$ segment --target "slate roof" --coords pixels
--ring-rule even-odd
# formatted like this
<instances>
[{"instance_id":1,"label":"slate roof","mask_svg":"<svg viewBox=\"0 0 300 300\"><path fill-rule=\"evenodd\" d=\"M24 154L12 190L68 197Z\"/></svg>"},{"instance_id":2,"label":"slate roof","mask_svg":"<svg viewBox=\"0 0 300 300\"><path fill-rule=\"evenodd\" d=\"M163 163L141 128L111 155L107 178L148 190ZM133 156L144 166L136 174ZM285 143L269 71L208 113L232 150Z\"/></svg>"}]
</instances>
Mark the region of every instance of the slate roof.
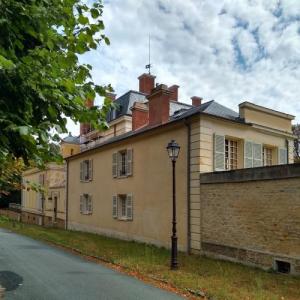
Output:
<instances>
[{"instance_id":1,"label":"slate roof","mask_svg":"<svg viewBox=\"0 0 300 300\"><path fill-rule=\"evenodd\" d=\"M79 137L72 136L70 132L69 135L66 137L62 139L62 142L73 144L80 144L80 140Z\"/></svg>"}]
</instances>

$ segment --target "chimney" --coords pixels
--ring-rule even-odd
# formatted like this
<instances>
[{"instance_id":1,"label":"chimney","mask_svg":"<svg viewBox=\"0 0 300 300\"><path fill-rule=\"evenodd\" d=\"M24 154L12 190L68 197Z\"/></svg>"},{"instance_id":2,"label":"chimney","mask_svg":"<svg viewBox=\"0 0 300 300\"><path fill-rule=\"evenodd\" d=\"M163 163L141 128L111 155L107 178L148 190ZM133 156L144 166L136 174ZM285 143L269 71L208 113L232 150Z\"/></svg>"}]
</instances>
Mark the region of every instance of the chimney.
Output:
<instances>
[{"instance_id":1,"label":"chimney","mask_svg":"<svg viewBox=\"0 0 300 300\"><path fill-rule=\"evenodd\" d=\"M203 98L201 97L194 96L190 98L192 99L192 105L195 106L200 106L202 103Z\"/></svg>"},{"instance_id":2,"label":"chimney","mask_svg":"<svg viewBox=\"0 0 300 300\"><path fill-rule=\"evenodd\" d=\"M170 97L172 93L165 84L160 84L155 88L149 96L147 96L149 108L149 126L157 125L165 123L169 121L170 99Z\"/></svg>"},{"instance_id":3,"label":"chimney","mask_svg":"<svg viewBox=\"0 0 300 300\"><path fill-rule=\"evenodd\" d=\"M148 125L149 119L149 110L147 104L139 102L135 102L132 108L131 107L132 113L132 130L134 131L147 125Z\"/></svg>"},{"instance_id":4,"label":"chimney","mask_svg":"<svg viewBox=\"0 0 300 300\"><path fill-rule=\"evenodd\" d=\"M169 89L172 93L170 99L170 100L177 101L178 101L178 92L179 86L177 85L171 85L173 86L169 87Z\"/></svg>"},{"instance_id":5,"label":"chimney","mask_svg":"<svg viewBox=\"0 0 300 300\"><path fill-rule=\"evenodd\" d=\"M154 87L155 83L155 79L156 77L150 74L148 74L144 73L138 77L139 81L139 92L143 93L147 95L151 94L151 92Z\"/></svg>"},{"instance_id":6,"label":"chimney","mask_svg":"<svg viewBox=\"0 0 300 300\"><path fill-rule=\"evenodd\" d=\"M91 131L91 124L89 123L80 123L80 136L84 135L85 134L86 134ZM94 106L94 100L92 99L87 99L85 103L85 106L88 108L90 108Z\"/></svg>"},{"instance_id":7,"label":"chimney","mask_svg":"<svg viewBox=\"0 0 300 300\"><path fill-rule=\"evenodd\" d=\"M115 100L117 95L115 93L107 92L106 94L106 98L108 98L112 101L114 101Z\"/></svg>"}]
</instances>

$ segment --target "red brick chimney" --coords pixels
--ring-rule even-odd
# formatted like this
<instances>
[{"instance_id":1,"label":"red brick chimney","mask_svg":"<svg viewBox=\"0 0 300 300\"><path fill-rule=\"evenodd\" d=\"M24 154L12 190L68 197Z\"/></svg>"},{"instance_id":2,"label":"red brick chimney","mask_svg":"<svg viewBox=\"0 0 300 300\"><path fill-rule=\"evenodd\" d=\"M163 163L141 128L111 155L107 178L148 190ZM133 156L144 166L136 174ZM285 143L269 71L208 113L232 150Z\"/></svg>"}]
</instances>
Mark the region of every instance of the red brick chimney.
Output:
<instances>
[{"instance_id":1,"label":"red brick chimney","mask_svg":"<svg viewBox=\"0 0 300 300\"><path fill-rule=\"evenodd\" d=\"M144 73L138 77L139 81L139 91L144 94L149 95L154 87L155 83L155 79L156 77L150 74L148 74Z\"/></svg>"},{"instance_id":2,"label":"red brick chimney","mask_svg":"<svg viewBox=\"0 0 300 300\"><path fill-rule=\"evenodd\" d=\"M149 119L149 112L148 105L144 103L139 102L135 102L132 108L131 107L132 113L132 130L134 131L147 125L148 125Z\"/></svg>"},{"instance_id":3,"label":"red brick chimney","mask_svg":"<svg viewBox=\"0 0 300 300\"><path fill-rule=\"evenodd\" d=\"M91 124L89 123L80 123L80 136L85 134L91 131ZM87 99L85 103L85 106L88 108L90 108L94 106L94 100L90 99Z\"/></svg>"},{"instance_id":4,"label":"red brick chimney","mask_svg":"<svg viewBox=\"0 0 300 300\"><path fill-rule=\"evenodd\" d=\"M200 106L202 102L203 98L201 97L193 96L192 98L191 96L192 101L192 105L195 106Z\"/></svg>"},{"instance_id":5,"label":"red brick chimney","mask_svg":"<svg viewBox=\"0 0 300 300\"><path fill-rule=\"evenodd\" d=\"M170 100L177 101L178 101L178 92L179 86L177 85L171 85L173 86L169 87L169 89L172 93L170 99Z\"/></svg>"},{"instance_id":6,"label":"red brick chimney","mask_svg":"<svg viewBox=\"0 0 300 300\"><path fill-rule=\"evenodd\" d=\"M165 84L160 84L153 90L151 94L147 96L149 108L149 126L157 125L160 124L165 123L169 121L170 99L170 97L172 93Z\"/></svg>"},{"instance_id":7,"label":"red brick chimney","mask_svg":"<svg viewBox=\"0 0 300 300\"><path fill-rule=\"evenodd\" d=\"M112 101L114 101L115 100L117 95L115 93L107 92L106 95L106 97L110 99Z\"/></svg>"}]
</instances>

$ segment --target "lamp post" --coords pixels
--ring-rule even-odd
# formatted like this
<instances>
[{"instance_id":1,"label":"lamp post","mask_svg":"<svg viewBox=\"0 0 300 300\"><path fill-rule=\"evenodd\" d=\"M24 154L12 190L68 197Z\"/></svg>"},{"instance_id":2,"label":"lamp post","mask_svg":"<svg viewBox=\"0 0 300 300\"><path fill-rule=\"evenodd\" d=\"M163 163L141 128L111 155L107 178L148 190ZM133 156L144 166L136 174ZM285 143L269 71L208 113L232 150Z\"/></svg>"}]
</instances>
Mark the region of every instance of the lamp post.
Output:
<instances>
[{"instance_id":1,"label":"lamp post","mask_svg":"<svg viewBox=\"0 0 300 300\"><path fill-rule=\"evenodd\" d=\"M168 152L169 158L171 159L172 163L172 176L173 198L173 207L172 222L172 226L171 247L171 262L170 266L172 270L176 270L178 268L177 255L177 240L176 219L176 196L175 175L175 167L176 161L178 157L180 149L180 146L174 141L176 140L171 140L168 144L166 148Z\"/></svg>"}]
</instances>

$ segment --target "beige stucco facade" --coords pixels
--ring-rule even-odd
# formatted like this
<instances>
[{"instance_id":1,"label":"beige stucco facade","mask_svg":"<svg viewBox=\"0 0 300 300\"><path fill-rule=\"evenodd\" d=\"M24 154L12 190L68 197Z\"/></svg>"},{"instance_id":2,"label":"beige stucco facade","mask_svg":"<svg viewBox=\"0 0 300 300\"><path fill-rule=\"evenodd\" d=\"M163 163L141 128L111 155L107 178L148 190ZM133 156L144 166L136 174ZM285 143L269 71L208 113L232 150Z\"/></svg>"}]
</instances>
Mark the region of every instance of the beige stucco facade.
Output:
<instances>
[{"instance_id":1,"label":"beige stucco facade","mask_svg":"<svg viewBox=\"0 0 300 300\"><path fill-rule=\"evenodd\" d=\"M172 190L171 163L166 150L166 145L171 139L175 139L181 146L180 154L176 167L177 182L178 236L179 249L185 251L187 247L187 145L187 127L182 123L163 127L93 150L71 158L68 163L68 227L72 229L95 232L131 240L137 240L167 247L169 246L171 232ZM112 178L112 157L114 152L131 148L133 152L133 165L132 176L120 178ZM126 221L113 218L113 195L132 194L133 219ZM90 182L80 182L80 162L86 159L93 160L93 176ZM80 194L88 194L92 196L92 213L87 215L80 213Z\"/></svg>"}]
</instances>

